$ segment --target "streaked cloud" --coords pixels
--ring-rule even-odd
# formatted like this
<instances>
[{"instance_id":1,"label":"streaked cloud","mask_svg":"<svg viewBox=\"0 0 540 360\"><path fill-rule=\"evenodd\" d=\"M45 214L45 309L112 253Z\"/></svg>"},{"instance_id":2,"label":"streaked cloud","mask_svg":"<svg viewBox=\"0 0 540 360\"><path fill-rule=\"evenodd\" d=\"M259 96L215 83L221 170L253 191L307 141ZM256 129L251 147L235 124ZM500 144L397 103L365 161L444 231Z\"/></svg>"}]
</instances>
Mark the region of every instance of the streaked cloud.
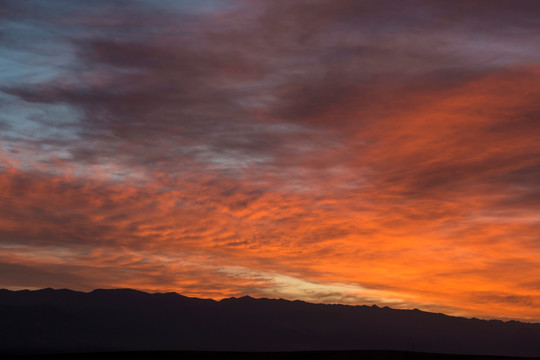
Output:
<instances>
[{"instance_id":1,"label":"streaked cloud","mask_svg":"<svg viewBox=\"0 0 540 360\"><path fill-rule=\"evenodd\" d=\"M154 291L177 291L186 295L220 298L240 295L289 297L313 301L388 304L479 317L500 317L540 321L536 298L540 292L538 211L540 155L540 83L537 2L483 1L237 1L159 3L137 2L2 1L0 62L9 70L0 73L0 185L0 268L0 287L131 287Z\"/></svg>"}]
</instances>

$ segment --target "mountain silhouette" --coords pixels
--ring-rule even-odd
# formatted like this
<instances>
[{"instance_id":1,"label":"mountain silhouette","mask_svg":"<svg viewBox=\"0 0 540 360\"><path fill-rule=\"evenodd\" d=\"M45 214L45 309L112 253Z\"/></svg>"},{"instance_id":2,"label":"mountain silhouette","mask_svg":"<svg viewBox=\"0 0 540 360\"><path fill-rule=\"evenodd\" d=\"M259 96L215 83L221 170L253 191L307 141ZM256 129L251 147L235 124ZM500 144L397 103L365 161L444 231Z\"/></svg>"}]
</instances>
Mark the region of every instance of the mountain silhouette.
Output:
<instances>
[{"instance_id":1,"label":"mountain silhouette","mask_svg":"<svg viewBox=\"0 0 540 360\"><path fill-rule=\"evenodd\" d=\"M317 304L279 299L230 298L219 301L186 297L175 293L152 294L129 289L97 290L87 293L64 289L55 290L49 288L35 291L24 290L20 291L0 290L0 354L118 351L159 351L163 350L218 351L310 351L333 350L393 350L437 353L540 357L540 325L511 321L469 319L416 310L397 310L386 307Z\"/></svg>"}]
</instances>

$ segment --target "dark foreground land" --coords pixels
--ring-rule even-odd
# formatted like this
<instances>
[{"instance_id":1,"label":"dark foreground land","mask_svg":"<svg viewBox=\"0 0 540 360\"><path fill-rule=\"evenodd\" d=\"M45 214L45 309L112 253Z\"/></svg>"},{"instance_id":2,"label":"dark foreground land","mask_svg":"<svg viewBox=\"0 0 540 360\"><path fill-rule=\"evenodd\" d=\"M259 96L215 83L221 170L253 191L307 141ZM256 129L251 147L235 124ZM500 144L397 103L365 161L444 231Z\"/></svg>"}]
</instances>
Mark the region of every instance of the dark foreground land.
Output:
<instances>
[{"instance_id":1,"label":"dark foreground land","mask_svg":"<svg viewBox=\"0 0 540 360\"><path fill-rule=\"evenodd\" d=\"M50 360L54 359L63 360L71 359L78 360L88 360L109 358L116 360L127 359L131 360L156 359L201 360L292 360L300 359L319 360L509 360L514 359L525 360L540 359L540 358L509 357L474 355L461 355L395 351L360 350L361 351L304 351L282 352L235 352L201 351L162 351L154 352L150 351L134 352L112 352L78 353L35 355L0 355L1 359L26 360Z\"/></svg>"},{"instance_id":2,"label":"dark foreground land","mask_svg":"<svg viewBox=\"0 0 540 360\"><path fill-rule=\"evenodd\" d=\"M518 357L540 357L540 324L509 321L469 319L416 310L397 310L386 307L367 306L324 305L278 299L229 298L218 301L185 297L175 293L151 294L128 289L100 290L85 293L68 290L7 291L0 289L0 354L90 354L41 357L45 359L95 358L102 357L104 352L114 352L114 358L136 359L141 358L216 359L292 359L301 356L316 359L493 359L493 357L468 357L429 355L434 353ZM207 352L185 352L187 349ZM154 352L163 350L179 352ZM382 350L377 352L369 352L373 349Z\"/></svg>"}]
</instances>

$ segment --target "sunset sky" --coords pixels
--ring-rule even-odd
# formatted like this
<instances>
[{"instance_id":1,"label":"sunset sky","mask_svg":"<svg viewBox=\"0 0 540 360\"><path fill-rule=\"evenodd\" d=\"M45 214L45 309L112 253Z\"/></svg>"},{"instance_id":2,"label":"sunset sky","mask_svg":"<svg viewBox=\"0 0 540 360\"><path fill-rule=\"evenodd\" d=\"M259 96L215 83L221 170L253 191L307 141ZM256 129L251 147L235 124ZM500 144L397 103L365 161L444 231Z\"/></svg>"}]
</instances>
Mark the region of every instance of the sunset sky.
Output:
<instances>
[{"instance_id":1,"label":"sunset sky","mask_svg":"<svg viewBox=\"0 0 540 360\"><path fill-rule=\"evenodd\" d=\"M78 290L126 287L153 292L175 291L184 295L216 299L245 295L328 303L363 304L418 309L470 317L540 321L540 1L534 0L63 0L0 0L0 289L68 288Z\"/></svg>"}]
</instances>

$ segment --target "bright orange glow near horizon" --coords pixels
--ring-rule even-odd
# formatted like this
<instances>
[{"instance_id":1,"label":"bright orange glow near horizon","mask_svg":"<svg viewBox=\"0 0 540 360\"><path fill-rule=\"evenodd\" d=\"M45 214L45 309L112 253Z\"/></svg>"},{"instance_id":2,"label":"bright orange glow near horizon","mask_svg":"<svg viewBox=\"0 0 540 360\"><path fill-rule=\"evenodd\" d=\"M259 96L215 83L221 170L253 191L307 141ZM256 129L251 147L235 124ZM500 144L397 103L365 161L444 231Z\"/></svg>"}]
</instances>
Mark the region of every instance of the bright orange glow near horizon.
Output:
<instances>
[{"instance_id":1,"label":"bright orange glow near horizon","mask_svg":"<svg viewBox=\"0 0 540 360\"><path fill-rule=\"evenodd\" d=\"M128 10L122 2L73 3L61 0L53 3L2 1L0 61L8 71L0 73L0 189L0 288L70 288L76 290L127 287L154 292L174 291L184 295L218 299L233 296L284 298L326 303L367 304L423 310L470 317L510 319L540 322L540 56L537 41L540 30L538 2L482 1L418 1L413 10L399 1L214 1L155 5L148 1L135 2Z\"/></svg>"}]
</instances>

